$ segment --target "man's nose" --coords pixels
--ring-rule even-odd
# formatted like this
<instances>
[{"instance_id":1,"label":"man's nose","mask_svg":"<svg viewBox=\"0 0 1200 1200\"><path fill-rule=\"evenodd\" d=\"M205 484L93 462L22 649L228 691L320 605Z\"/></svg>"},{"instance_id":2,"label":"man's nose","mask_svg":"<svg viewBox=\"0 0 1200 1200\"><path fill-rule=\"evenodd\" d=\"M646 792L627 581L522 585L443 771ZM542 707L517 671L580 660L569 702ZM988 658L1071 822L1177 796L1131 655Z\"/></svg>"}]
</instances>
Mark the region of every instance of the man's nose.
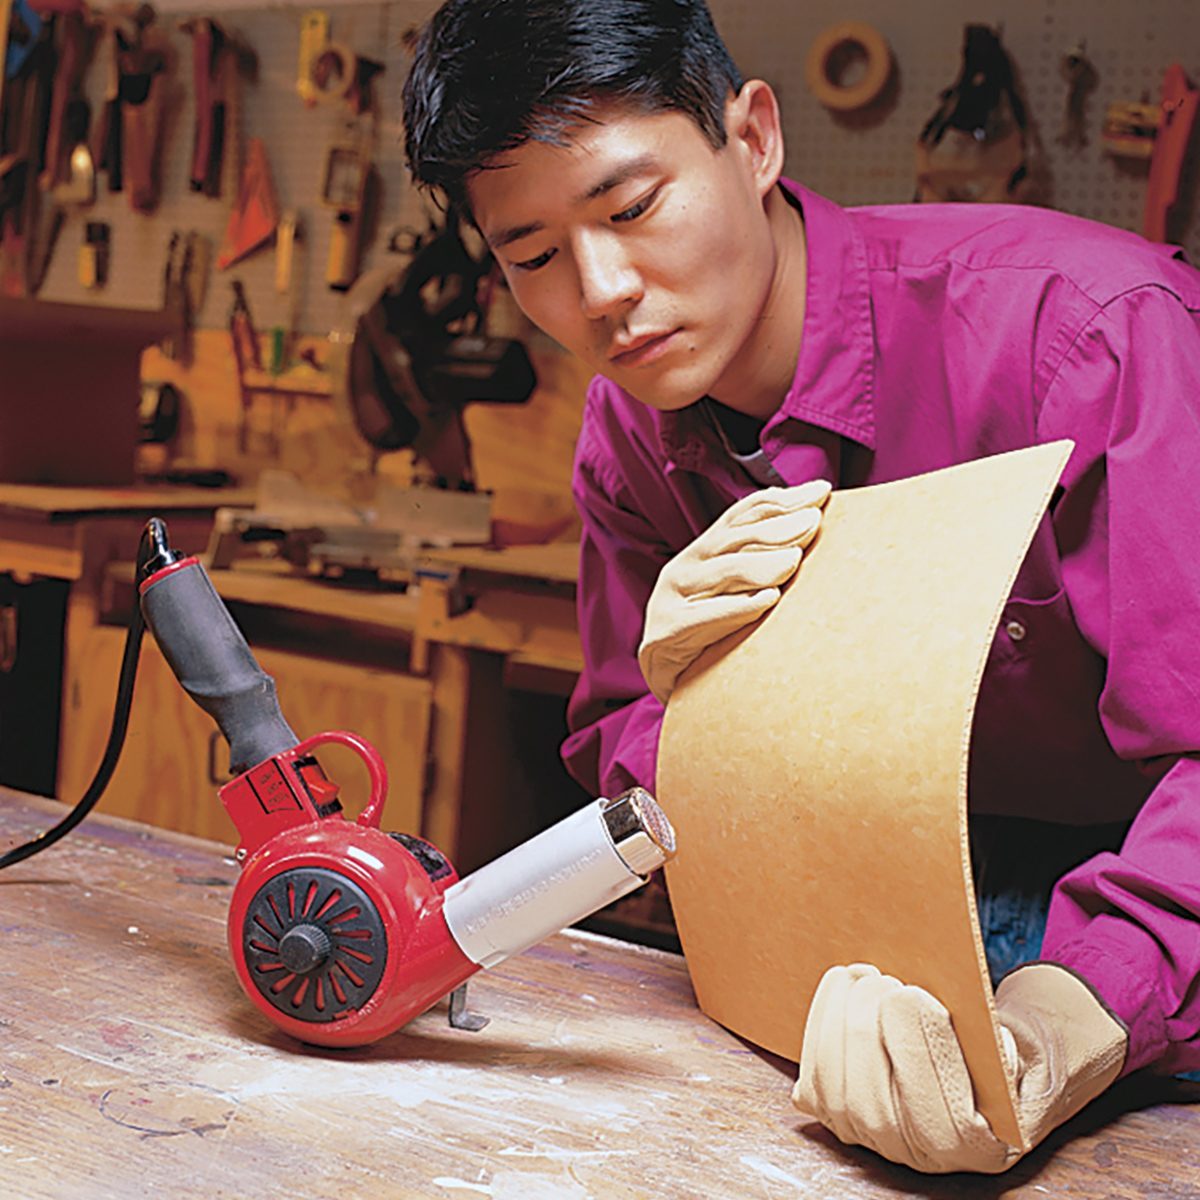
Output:
<instances>
[{"instance_id":1,"label":"man's nose","mask_svg":"<svg viewBox=\"0 0 1200 1200\"><path fill-rule=\"evenodd\" d=\"M624 248L618 235L605 233L596 234L584 233L577 238L574 253L579 274L581 310L588 319L599 319L610 315L642 297L642 283L640 274Z\"/></svg>"}]
</instances>

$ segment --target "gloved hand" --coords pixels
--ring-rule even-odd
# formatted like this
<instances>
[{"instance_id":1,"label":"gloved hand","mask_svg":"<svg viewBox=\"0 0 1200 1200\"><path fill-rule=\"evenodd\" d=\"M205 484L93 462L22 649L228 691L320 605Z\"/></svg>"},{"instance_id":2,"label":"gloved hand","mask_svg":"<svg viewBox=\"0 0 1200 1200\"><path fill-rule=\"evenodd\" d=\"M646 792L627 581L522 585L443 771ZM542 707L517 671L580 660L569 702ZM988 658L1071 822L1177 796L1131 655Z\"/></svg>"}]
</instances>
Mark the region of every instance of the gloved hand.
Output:
<instances>
[{"instance_id":1,"label":"gloved hand","mask_svg":"<svg viewBox=\"0 0 1200 1200\"><path fill-rule=\"evenodd\" d=\"M1024 1153L997 1139L975 1105L971 1081L947 1010L928 992L883 975L873 966L860 964L829 969L818 986L805 1028L798 1079L791 1098L797 1107L812 1115L845 1143L866 1145L889 1159L932 1174L964 1170L998 1174L1016 1162ZM1056 964L1036 963L1020 967L1002 980L995 997L1006 1069L1016 1085L1019 1127L1032 1147L1116 1080L1127 1054L1127 1031L1078 977Z\"/></svg>"},{"instance_id":2,"label":"gloved hand","mask_svg":"<svg viewBox=\"0 0 1200 1200\"><path fill-rule=\"evenodd\" d=\"M638 654L639 665L651 691L665 705L679 675L708 646L761 616L779 600L781 586L795 573L805 549L815 538L832 485L822 479L791 488L771 487L743 497L662 568L646 608L643 637Z\"/></svg>"}]
</instances>

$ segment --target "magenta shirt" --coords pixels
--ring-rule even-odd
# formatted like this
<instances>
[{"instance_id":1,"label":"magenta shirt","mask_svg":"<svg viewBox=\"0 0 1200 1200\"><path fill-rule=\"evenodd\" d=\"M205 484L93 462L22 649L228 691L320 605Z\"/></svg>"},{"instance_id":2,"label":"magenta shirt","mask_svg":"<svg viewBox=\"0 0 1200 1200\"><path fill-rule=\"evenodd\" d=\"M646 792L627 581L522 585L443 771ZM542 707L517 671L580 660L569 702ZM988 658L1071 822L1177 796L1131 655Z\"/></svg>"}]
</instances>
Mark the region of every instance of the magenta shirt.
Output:
<instances>
[{"instance_id":1,"label":"magenta shirt","mask_svg":"<svg viewBox=\"0 0 1200 1200\"><path fill-rule=\"evenodd\" d=\"M1171 251L1128 233L1049 211L1017 206L921 205L844 209L789 182L804 214L809 258L804 333L793 384L759 441L780 481L791 486L822 476L845 488L886 482L1017 448L1069 437L1077 444L1000 621L979 697L970 765L971 810L1088 824L1137 816L1119 855L1102 853L1064 877L1055 890L1042 954L1086 976L1131 1030L1127 1071L1149 1064L1168 1072L1200 1068L1200 465L1200 275ZM661 415L599 376L589 390L576 457L575 493L583 524L579 611L586 667L570 702L564 760L585 787L610 795L636 781L653 790L661 707L647 691L635 659L647 600L661 566L738 498L760 487L727 448L700 406Z\"/></svg>"}]
</instances>

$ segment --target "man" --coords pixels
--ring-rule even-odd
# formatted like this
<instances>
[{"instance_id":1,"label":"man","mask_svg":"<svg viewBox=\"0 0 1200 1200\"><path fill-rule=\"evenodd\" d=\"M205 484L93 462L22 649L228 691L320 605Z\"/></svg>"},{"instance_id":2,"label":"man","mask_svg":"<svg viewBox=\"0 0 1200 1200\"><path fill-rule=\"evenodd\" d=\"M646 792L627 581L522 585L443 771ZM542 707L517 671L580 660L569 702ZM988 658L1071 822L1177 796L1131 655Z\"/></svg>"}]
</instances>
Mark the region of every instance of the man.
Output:
<instances>
[{"instance_id":1,"label":"man","mask_svg":"<svg viewBox=\"0 0 1200 1200\"><path fill-rule=\"evenodd\" d=\"M1192 551L1194 464L1200 460L1200 278L1165 247L1060 214L1006 206L905 206L844 210L780 176L784 154L777 102L766 82L741 79L700 0L449 0L423 33L404 95L408 154L415 178L461 208L489 241L518 303L535 324L595 368L578 445L574 488L583 523L580 613L586 668L570 704L566 762L585 785L610 792L636 782L652 787L661 711L679 673L707 645L770 608L815 532L827 488L870 485L1066 436L1077 445L1005 610L979 700L969 778L980 907L1023 1132L1032 1145L1126 1072L1145 1067L1168 1073L1200 1068L1200 588L1200 556ZM977 1112L953 1028L937 999L860 963L827 972L808 1016L795 1099L842 1138L927 1171L1003 1171L1021 1152L998 1141Z\"/></svg>"}]
</instances>

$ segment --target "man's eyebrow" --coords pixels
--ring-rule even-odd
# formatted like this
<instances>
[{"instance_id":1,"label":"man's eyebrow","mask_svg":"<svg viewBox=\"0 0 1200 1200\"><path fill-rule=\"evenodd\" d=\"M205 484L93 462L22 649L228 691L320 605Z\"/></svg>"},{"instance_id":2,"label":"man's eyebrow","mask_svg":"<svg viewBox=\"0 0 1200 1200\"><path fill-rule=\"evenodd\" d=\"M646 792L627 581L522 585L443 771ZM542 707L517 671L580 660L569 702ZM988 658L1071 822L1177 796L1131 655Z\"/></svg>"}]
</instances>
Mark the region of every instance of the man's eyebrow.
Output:
<instances>
[{"instance_id":1,"label":"man's eyebrow","mask_svg":"<svg viewBox=\"0 0 1200 1200\"><path fill-rule=\"evenodd\" d=\"M496 250L532 234L540 231L545 228L543 222L532 222L524 225L512 227L502 231L488 241L491 249Z\"/></svg>"},{"instance_id":2,"label":"man's eyebrow","mask_svg":"<svg viewBox=\"0 0 1200 1200\"><path fill-rule=\"evenodd\" d=\"M630 179L656 168L657 160L651 155L646 154L629 160L619 165L600 181L576 198L575 203L579 204L591 201L611 191ZM488 239L491 249L497 250L534 233L542 231L545 227L543 222L536 221L505 229Z\"/></svg>"},{"instance_id":3,"label":"man's eyebrow","mask_svg":"<svg viewBox=\"0 0 1200 1200\"><path fill-rule=\"evenodd\" d=\"M583 203L597 198L614 189L630 179L656 168L657 161L653 155L644 154L620 164L606 177L577 198L577 203Z\"/></svg>"}]
</instances>

